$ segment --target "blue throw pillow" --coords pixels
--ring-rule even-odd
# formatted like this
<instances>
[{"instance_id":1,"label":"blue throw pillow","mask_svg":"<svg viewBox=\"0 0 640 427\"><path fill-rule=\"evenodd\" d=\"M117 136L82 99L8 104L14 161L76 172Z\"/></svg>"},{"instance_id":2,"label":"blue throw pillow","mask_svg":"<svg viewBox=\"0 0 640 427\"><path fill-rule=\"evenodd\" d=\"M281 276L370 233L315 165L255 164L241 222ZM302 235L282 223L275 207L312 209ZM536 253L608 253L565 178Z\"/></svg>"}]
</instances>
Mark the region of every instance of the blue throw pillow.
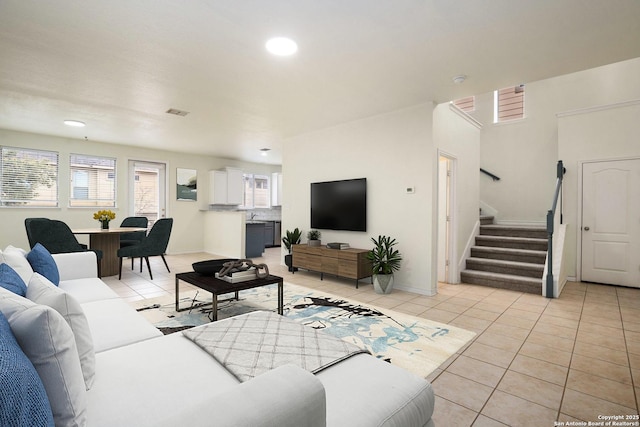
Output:
<instances>
[{"instance_id":1,"label":"blue throw pillow","mask_svg":"<svg viewBox=\"0 0 640 427\"><path fill-rule=\"evenodd\" d=\"M27 255L27 259L34 271L45 277L58 287L60 280L59 272L55 261L47 249L39 243L37 243Z\"/></svg>"},{"instance_id":2,"label":"blue throw pillow","mask_svg":"<svg viewBox=\"0 0 640 427\"><path fill-rule=\"evenodd\" d=\"M43 384L34 367L22 350L16 340L4 315L0 311L0 425L13 427L24 426L54 426L52 411Z\"/></svg>"},{"instance_id":3,"label":"blue throw pillow","mask_svg":"<svg viewBox=\"0 0 640 427\"><path fill-rule=\"evenodd\" d=\"M27 286L17 272L6 263L2 263L0 266L0 286L14 293L23 297L26 297Z\"/></svg>"}]
</instances>

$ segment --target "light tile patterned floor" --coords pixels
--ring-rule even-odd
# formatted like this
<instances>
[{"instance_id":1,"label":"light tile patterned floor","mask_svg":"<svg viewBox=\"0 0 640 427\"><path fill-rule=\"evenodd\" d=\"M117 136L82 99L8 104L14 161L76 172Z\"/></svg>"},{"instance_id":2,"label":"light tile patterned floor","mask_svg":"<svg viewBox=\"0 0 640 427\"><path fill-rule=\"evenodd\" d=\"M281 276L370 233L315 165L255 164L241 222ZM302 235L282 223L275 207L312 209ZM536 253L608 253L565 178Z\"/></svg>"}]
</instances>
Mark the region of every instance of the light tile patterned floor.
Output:
<instances>
[{"instance_id":1,"label":"light tile patterned floor","mask_svg":"<svg viewBox=\"0 0 640 427\"><path fill-rule=\"evenodd\" d=\"M327 277L321 282L318 274L302 271L292 275L280 263L280 248L266 250L265 257L253 261L267 263L272 273L284 277L286 281L399 311L472 330L478 334L474 340L427 378L432 382L436 395L435 423L441 426L553 426L555 421L598 421L598 415L637 415L640 403L640 289L635 289L584 283L568 283L559 299L549 300L544 297L471 285L439 285L438 296L428 297L397 290L386 296L376 295L366 279L357 290L351 281ZM173 273L168 273L159 257L151 258L154 280L150 281L145 264L140 274L138 260L132 272L127 261L123 270L123 279L119 281L117 276L106 278L106 282L123 297L130 301L174 294L174 272L191 271L191 262L214 258L206 253L166 256Z\"/></svg>"}]
</instances>

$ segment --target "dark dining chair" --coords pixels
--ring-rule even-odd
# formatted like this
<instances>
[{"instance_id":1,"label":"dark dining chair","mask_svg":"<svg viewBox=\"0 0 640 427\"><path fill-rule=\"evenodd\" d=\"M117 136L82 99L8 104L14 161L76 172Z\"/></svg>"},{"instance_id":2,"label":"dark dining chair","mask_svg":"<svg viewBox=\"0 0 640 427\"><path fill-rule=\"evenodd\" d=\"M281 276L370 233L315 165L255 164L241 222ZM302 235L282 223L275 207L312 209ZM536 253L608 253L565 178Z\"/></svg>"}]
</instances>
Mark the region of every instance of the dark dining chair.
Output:
<instances>
[{"instance_id":1,"label":"dark dining chair","mask_svg":"<svg viewBox=\"0 0 640 427\"><path fill-rule=\"evenodd\" d=\"M145 236L147 231L135 231L137 232L124 233L120 234L120 247L132 246L140 243ZM128 217L123 220L120 225L121 228L131 227L138 228L148 228L148 218L141 216L134 216L132 217Z\"/></svg>"},{"instance_id":2,"label":"dark dining chair","mask_svg":"<svg viewBox=\"0 0 640 427\"><path fill-rule=\"evenodd\" d=\"M139 244L146 235L146 231L135 231L137 232L124 233L120 234L120 243L119 247L121 248L129 246L133 246ZM120 227L123 228L131 227L140 228L148 228L148 218L141 216L133 216L131 217L127 217L121 222ZM132 256L131 261L131 268L134 269L134 259ZM142 257L140 260L141 268L142 270Z\"/></svg>"},{"instance_id":3,"label":"dark dining chair","mask_svg":"<svg viewBox=\"0 0 640 427\"><path fill-rule=\"evenodd\" d=\"M30 248L33 248L37 242L34 237L32 232L31 231L31 227L30 225L32 221L37 220L48 220L48 218L26 218L24 222L25 223L25 227Z\"/></svg>"},{"instance_id":4,"label":"dark dining chair","mask_svg":"<svg viewBox=\"0 0 640 427\"><path fill-rule=\"evenodd\" d=\"M38 218L26 218L24 222L25 222L25 227L29 243L30 248L33 248L38 241L34 238L33 234L32 234L30 225L32 221L37 220L44 220L51 221L47 218L40 217ZM84 244L80 243L79 244L83 250L87 250L88 246ZM73 249L72 252L74 251Z\"/></svg>"},{"instance_id":5,"label":"dark dining chair","mask_svg":"<svg viewBox=\"0 0 640 427\"><path fill-rule=\"evenodd\" d=\"M31 249L38 243L45 247L51 254L77 252L83 252L88 250L86 246L79 243L75 236L67 224L62 221L45 218L27 218L25 221L25 227ZM102 251L98 250L92 250L96 255L98 266L98 271L100 276L100 261L103 255Z\"/></svg>"},{"instance_id":6,"label":"dark dining chair","mask_svg":"<svg viewBox=\"0 0 640 427\"><path fill-rule=\"evenodd\" d=\"M171 233L173 222L173 218L163 218L156 221L147 235L143 238L139 244L123 247L119 249L117 254L119 258L119 279L121 279L123 259L125 257L138 258L136 257L144 258L146 262L151 280L153 279L149 261L149 256L160 256L169 272L171 272L164 256L167 248Z\"/></svg>"}]
</instances>

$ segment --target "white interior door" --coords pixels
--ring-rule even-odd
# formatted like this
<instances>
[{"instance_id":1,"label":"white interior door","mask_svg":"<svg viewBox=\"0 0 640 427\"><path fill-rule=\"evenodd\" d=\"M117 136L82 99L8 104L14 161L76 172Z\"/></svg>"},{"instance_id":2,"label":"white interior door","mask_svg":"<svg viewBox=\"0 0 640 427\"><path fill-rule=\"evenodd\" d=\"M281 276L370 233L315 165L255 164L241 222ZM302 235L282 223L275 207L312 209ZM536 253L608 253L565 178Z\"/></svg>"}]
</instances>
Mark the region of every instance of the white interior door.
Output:
<instances>
[{"instance_id":1,"label":"white interior door","mask_svg":"<svg viewBox=\"0 0 640 427\"><path fill-rule=\"evenodd\" d=\"M450 275L451 243L451 166L452 160L444 156L440 156L438 166L438 244L437 267L437 281L447 283L451 282Z\"/></svg>"},{"instance_id":2,"label":"white interior door","mask_svg":"<svg viewBox=\"0 0 640 427\"><path fill-rule=\"evenodd\" d=\"M130 215L137 216L147 216L150 228L157 219L166 217L166 165L161 163L138 161L131 160L129 163L129 195L130 193L129 207Z\"/></svg>"},{"instance_id":3,"label":"white interior door","mask_svg":"<svg viewBox=\"0 0 640 427\"><path fill-rule=\"evenodd\" d=\"M585 281L636 287L640 287L640 159L629 160L583 163L582 228L582 258L581 279Z\"/></svg>"}]
</instances>

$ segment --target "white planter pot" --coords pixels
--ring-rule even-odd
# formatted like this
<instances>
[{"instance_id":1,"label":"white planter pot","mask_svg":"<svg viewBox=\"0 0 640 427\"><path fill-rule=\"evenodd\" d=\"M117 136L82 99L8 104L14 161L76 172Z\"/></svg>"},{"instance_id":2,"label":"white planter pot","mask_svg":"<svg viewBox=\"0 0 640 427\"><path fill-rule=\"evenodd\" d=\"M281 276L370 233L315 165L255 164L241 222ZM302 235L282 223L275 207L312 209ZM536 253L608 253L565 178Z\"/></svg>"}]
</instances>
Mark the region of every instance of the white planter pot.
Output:
<instances>
[{"instance_id":1,"label":"white planter pot","mask_svg":"<svg viewBox=\"0 0 640 427\"><path fill-rule=\"evenodd\" d=\"M378 274L373 276L373 283L375 292L379 294L387 294L391 293L393 287L394 277L392 273L387 275L383 274Z\"/></svg>"}]
</instances>

